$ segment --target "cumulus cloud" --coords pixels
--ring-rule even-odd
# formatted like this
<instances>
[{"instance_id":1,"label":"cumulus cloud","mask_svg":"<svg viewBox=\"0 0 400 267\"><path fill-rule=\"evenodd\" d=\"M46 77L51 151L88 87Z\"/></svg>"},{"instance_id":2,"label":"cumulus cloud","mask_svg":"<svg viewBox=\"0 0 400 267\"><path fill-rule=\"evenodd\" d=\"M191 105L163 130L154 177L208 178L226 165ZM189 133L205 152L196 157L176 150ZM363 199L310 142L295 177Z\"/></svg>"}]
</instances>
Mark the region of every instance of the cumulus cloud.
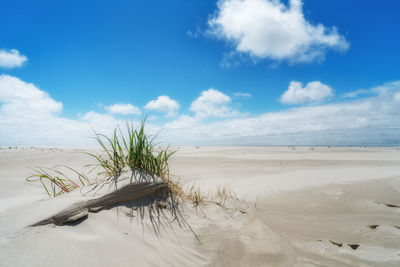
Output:
<instances>
[{"instance_id":1,"label":"cumulus cloud","mask_svg":"<svg viewBox=\"0 0 400 267\"><path fill-rule=\"evenodd\" d=\"M336 27L328 28L321 24L314 25L306 20L303 13L301 0L289 0L289 6L286 6L278 0L219 0L217 9L213 16L208 21L209 28L208 33L218 38L233 44L236 52L247 54L254 58L261 59L270 59L276 61L281 61L286 60L291 63L304 62L309 62L323 59L327 49L335 49L341 51L346 51L350 46L343 36L339 34Z\"/></svg>"},{"instance_id":2,"label":"cumulus cloud","mask_svg":"<svg viewBox=\"0 0 400 267\"><path fill-rule=\"evenodd\" d=\"M38 115L45 116L62 110L62 103L56 101L49 96L46 92L41 90L31 83L24 82L18 78L3 74L0 77L0 101L1 105L0 109L2 114L8 114L14 116L34 117Z\"/></svg>"},{"instance_id":3,"label":"cumulus cloud","mask_svg":"<svg viewBox=\"0 0 400 267\"><path fill-rule=\"evenodd\" d=\"M113 114L132 115L137 115L141 114L141 112L139 108L130 104L126 104L118 103L105 107L105 108L107 111Z\"/></svg>"},{"instance_id":4,"label":"cumulus cloud","mask_svg":"<svg viewBox=\"0 0 400 267\"><path fill-rule=\"evenodd\" d=\"M328 104L295 108L243 118L234 118L229 120L217 121L206 123L187 116L183 116L172 122L167 123L164 127L164 138L170 138L169 141L178 140L183 143L216 144L238 144L289 145L400 145L400 139L400 91L400 85L394 88L392 83L383 86L378 89L373 97L333 104Z\"/></svg>"},{"instance_id":5,"label":"cumulus cloud","mask_svg":"<svg viewBox=\"0 0 400 267\"><path fill-rule=\"evenodd\" d=\"M20 54L18 50L14 49L12 49L8 51L6 50L0 50L0 67L9 68L13 68L22 66L27 60L27 57L23 55Z\"/></svg>"},{"instance_id":6,"label":"cumulus cloud","mask_svg":"<svg viewBox=\"0 0 400 267\"><path fill-rule=\"evenodd\" d=\"M82 135L82 125L76 121L58 117L63 107L62 103L57 101L52 98L44 91L37 88L34 84L23 81L18 78L4 74L0 76L0 145L43 145L73 143L77 136Z\"/></svg>"},{"instance_id":7,"label":"cumulus cloud","mask_svg":"<svg viewBox=\"0 0 400 267\"><path fill-rule=\"evenodd\" d=\"M227 95L217 90L210 88L210 89L203 91L199 97L194 101L192 103L190 107L190 111L194 112L197 117L201 118L214 117L218 117L222 118L237 115L237 111L234 110L231 106L231 98Z\"/></svg>"},{"instance_id":8,"label":"cumulus cloud","mask_svg":"<svg viewBox=\"0 0 400 267\"><path fill-rule=\"evenodd\" d=\"M92 129L99 133L111 134L117 124L124 125L124 120L117 119L111 114L107 114L90 111L81 116L72 119L63 117L61 113L64 104L53 99L50 95L33 84L20 80L19 78L2 74L0 77L0 146L9 145L21 145L32 146L36 145L53 146L93 146L97 144L90 137L94 135ZM152 136L160 131L160 126L155 125L148 123L146 132ZM139 121L134 122L134 127L138 126Z\"/></svg>"},{"instance_id":9,"label":"cumulus cloud","mask_svg":"<svg viewBox=\"0 0 400 267\"><path fill-rule=\"evenodd\" d=\"M252 145L256 144L265 145L400 145L400 86L400 81L394 81L369 89L370 93L368 97L328 104L323 104L293 108L279 111L244 117L238 113L229 117L225 114L232 114L231 101L228 96L214 89L206 90L192 103L195 114L192 116L184 114L172 121L164 124L148 124L147 131L151 134L158 133L162 129L159 137L161 141L174 144L200 144L233 145L243 144ZM108 134L113 130L117 123L123 125L124 121L116 119L111 113L106 114L90 111L75 119L64 118L61 113L62 103L58 102L45 92L34 85L8 75L0 75L0 145L70 145L79 146L94 145L89 137L93 135L89 125L93 127L97 132ZM212 120L204 120L205 117L215 113L219 115ZM221 112L220 106L225 106L228 111ZM7 108L16 103L18 108ZM212 112L202 107L209 106Z\"/></svg>"},{"instance_id":10,"label":"cumulus cloud","mask_svg":"<svg viewBox=\"0 0 400 267\"><path fill-rule=\"evenodd\" d=\"M25 145L29 146L36 145L86 145L91 143L88 137L93 135L90 125L97 131L106 133L113 129L118 121L110 115L99 115L93 112L88 113L80 119L69 119L61 116L61 112L63 108L63 104L53 99L50 95L33 84L20 80L19 78L3 74L0 77L0 145Z\"/></svg>"},{"instance_id":11,"label":"cumulus cloud","mask_svg":"<svg viewBox=\"0 0 400 267\"><path fill-rule=\"evenodd\" d=\"M318 81L308 82L304 88L302 83L297 81L291 81L288 90L284 92L279 101L285 104L296 104L313 103L320 102L324 100L333 96L334 94L333 89L329 86Z\"/></svg>"},{"instance_id":12,"label":"cumulus cloud","mask_svg":"<svg viewBox=\"0 0 400 267\"><path fill-rule=\"evenodd\" d=\"M168 117L172 117L176 115L177 111L180 107L177 101L172 99L168 96L161 95L157 99L149 101L145 106L145 109L150 110L155 110L157 111L166 113Z\"/></svg>"}]
</instances>

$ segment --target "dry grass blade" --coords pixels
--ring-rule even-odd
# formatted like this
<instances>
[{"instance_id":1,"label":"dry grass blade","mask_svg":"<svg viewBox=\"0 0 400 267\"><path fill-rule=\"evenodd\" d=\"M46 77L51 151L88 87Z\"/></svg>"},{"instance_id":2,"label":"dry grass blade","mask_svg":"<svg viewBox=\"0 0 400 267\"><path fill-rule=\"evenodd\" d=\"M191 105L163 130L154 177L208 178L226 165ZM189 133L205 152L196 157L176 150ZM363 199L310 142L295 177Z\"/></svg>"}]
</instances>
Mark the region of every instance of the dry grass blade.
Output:
<instances>
[{"instance_id":1,"label":"dry grass blade","mask_svg":"<svg viewBox=\"0 0 400 267\"><path fill-rule=\"evenodd\" d=\"M203 203L205 198L202 194L200 189L199 187L195 188L194 183L185 195L185 198L192 202L195 206L199 206L198 205Z\"/></svg>"},{"instance_id":2,"label":"dry grass blade","mask_svg":"<svg viewBox=\"0 0 400 267\"><path fill-rule=\"evenodd\" d=\"M217 186L217 187L216 191L212 197L215 199L216 199L220 200L218 201L219 205L224 206L228 200L236 200L238 199L236 193L232 191L230 187L227 185L223 186Z\"/></svg>"},{"instance_id":3,"label":"dry grass blade","mask_svg":"<svg viewBox=\"0 0 400 267\"><path fill-rule=\"evenodd\" d=\"M80 186L66 176L59 170L55 168L48 168L38 167L33 169L36 173L26 178L27 181L32 182L39 180L44 188L48 195L53 197L61 195L61 194L70 192Z\"/></svg>"}]
</instances>

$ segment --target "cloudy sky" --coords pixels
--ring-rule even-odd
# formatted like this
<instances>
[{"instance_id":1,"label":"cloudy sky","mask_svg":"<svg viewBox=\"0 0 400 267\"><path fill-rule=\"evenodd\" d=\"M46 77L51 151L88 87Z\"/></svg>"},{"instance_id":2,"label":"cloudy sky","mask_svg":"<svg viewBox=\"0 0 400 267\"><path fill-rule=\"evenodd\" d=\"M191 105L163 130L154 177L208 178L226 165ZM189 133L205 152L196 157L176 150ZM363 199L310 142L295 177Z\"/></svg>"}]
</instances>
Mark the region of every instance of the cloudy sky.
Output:
<instances>
[{"instance_id":1,"label":"cloudy sky","mask_svg":"<svg viewBox=\"0 0 400 267\"><path fill-rule=\"evenodd\" d=\"M138 121L147 115L149 135L159 133L160 141L180 145L400 145L400 36L399 1L347 0L226 0L200 1L190 0L170 2L166 1L36 1L3 1L0 11L0 146L16 145L33 146L79 146L90 145L91 128L103 133L109 133L117 123L122 124L127 120Z\"/></svg>"}]
</instances>

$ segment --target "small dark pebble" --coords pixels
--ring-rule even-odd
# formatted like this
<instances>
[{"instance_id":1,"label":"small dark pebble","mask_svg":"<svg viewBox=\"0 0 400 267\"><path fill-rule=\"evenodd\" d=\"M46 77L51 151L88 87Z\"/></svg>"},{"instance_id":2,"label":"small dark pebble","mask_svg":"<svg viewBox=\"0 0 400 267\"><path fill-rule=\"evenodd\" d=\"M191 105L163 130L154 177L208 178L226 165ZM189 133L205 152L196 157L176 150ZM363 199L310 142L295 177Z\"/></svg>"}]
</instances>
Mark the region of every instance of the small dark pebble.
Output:
<instances>
[{"instance_id":1,"label":"small dark pebble","mask_svg":"<svg viewBox=\"0 0 400 267\"><path fill-rule=\"evenodd\" d=\"M372 229L375 229L380 226L378 225L369 225L368 227Z\"/></svg>"},{"instance_id":2,"label":"small dark pebble","mask_svg":"<svg viewBox=\"0 0 400 267\"><path fill-rule=\"evenodd\" d=\"M354 250L355 250L361 245L357 244L348 244L348 246L352 248Z\"/></svg>"}]
</instances>

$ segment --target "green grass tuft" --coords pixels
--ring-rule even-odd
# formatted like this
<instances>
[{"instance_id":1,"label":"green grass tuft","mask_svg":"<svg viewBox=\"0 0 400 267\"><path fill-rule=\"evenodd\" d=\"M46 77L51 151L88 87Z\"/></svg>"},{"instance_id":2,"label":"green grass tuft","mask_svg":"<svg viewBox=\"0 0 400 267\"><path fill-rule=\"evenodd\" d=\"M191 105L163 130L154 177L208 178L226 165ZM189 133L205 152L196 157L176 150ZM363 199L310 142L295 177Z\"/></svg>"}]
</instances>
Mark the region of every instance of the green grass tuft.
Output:
<instances>
[{"instance_id":1,"label":"green grass tuft","mask_svg":"<svg viewBox=\"0 0 400 267\"><path fill-rule=\"evenodd\" d=\"M177 151L170 151L170 147L156 149L155 137L149 138L145 133L145 118L136 130L133 126L133 123L126 122L126 131L125 135L119 126L116 127L112 135L108 136L94 132L95 134L94 138L100 146L102 150L100 155L96 155L91 153L85 153L98 161L92 167L101 169L97 175L103 175L108 179L117 179L124 168L130 168L133 173L138 171L142 173L141 178L142 182L150 182L154 181L155 177L162 179L167 185L171 192L181 195L182 190L179 184L171 181L169 174L168 159ZM27 178L28 182L40 181L49 196L58 196L64 193L70 192L80 186L60 171L59 166L52 168L43 168L39 167L33 169L35 173ZM91 183L87 176L67 166L61 166L77 175L81 185L85 185Z\"/></svg>"},{"instance_id":2,"label":"green grass tuft","mask_svg":"<svg viewBox=\"0 0 400 267\"><path fill-rule=\"evenodd\" d=\"M141 121L141 123L137 130L133 127L133 123L126 123L126 134L124 134L119 126L114 130L113 136L109 137L95 132L95 139L103 150L101 155L88 154L96 159L104 174L105 174L109 177L118 176L125 167L129 167L133 170L139 170L151 175L156 175L164 179L169 179L169 172L168 159L177 151L170 151L170 147L163 149L156 150L155 147L154 138L150 138L144 133L145 123L145 119Z\"/></svg>"}]
</instances>

